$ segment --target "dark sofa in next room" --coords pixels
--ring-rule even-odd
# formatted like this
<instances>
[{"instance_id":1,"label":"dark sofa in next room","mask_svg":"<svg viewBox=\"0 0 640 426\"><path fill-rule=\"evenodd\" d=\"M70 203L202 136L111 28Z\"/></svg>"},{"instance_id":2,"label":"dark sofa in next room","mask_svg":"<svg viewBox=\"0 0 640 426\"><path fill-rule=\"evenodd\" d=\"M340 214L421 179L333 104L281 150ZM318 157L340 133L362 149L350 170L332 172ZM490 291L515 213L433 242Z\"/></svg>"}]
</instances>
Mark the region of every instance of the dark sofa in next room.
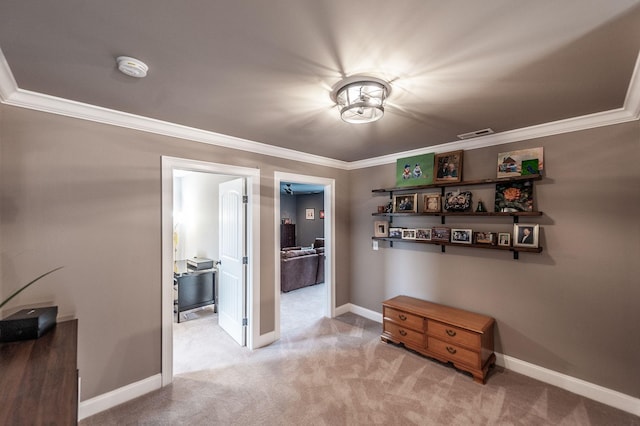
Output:
<instances>
[{"instance_id":1,"label":"dark sofa in next room","mask_svg":"<svg viewBox=\"0 0 640 426\"><path fill-rule=\"evenodd\" d=\"M324 248L310 249L301 249L296 247L283 249L281 253L281 292L287 292L319 283L324 282Z\"/></svg>"}]
</instances>

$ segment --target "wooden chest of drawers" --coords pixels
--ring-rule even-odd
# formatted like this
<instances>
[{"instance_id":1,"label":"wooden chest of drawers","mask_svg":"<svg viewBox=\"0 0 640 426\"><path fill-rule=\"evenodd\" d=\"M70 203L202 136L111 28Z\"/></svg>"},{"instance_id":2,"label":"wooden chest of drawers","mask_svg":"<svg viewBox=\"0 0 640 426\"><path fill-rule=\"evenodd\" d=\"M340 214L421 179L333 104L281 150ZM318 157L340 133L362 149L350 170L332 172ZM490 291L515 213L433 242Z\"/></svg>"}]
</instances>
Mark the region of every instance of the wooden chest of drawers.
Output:
<instances>
[{"instance_id":1,"label":"wooden chest of drawers","mask_svg":"<svg viewBox=\"0 0 640 426\"><path fill-rule=\"evenodd\" d=\"M459 369L471 373L475 381L484 384L488 369L495 364L494 343L494 318L406 296L399 296L383 302L383 332L381 338L384 342L401 344L410 349L443 362L449 362Z\"/></svg>"}]
</instances>

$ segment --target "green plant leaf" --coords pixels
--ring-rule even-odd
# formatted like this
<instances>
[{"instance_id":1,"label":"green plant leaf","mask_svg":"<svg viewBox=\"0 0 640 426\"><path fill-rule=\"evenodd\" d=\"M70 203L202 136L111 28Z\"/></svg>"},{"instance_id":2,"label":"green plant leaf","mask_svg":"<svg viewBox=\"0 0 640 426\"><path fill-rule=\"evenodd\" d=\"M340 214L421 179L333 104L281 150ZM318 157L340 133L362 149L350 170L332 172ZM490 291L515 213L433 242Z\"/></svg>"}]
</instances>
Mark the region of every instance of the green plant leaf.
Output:
<instances>
[{"instance_id":1,"label":"green plant leaf","mask_svg":"<svg viewBox=\"0 0 640 426\"><path fill-rule=\"evenodd\" d=\"M39 280L48 275L58 270L63 268L63 266L60 266L41 275L25 285L16 291L6 299L0 303L0 308L1 308L5 305L12 299L24 290Z\"/></svg>"}]
</instances>

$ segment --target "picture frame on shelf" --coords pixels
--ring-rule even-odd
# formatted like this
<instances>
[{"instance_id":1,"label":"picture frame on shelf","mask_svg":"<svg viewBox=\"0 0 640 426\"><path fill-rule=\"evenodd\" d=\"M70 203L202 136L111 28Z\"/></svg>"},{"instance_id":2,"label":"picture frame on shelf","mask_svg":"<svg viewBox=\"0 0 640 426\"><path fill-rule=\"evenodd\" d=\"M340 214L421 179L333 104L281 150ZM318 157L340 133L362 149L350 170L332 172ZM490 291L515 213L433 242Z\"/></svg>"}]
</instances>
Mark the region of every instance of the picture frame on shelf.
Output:
<instances>
[{"instance_id":1,"label":"picture frame on shelf","mask_svg":"<svg viewBox=\"0 0 640 426\"><path fill-rule=\"evenodd\" d=\"M390 238L402 238L402 232L403 228L399 227L389 227L388 236Z\"/></svg>"},{"instance_id":2,"label":"picture frame on shelf","mask_svg":"<svg viewBox=\"0 0 640 426\"><path fill-rule=\"evenodd\" d=\"M432 230L431 237L431 241L444 242L448 242L450 241L450 237L451 229L447 227L433 227Z\"/></svg>"},{"instance_id":3,"label":"picture frame on shelf","mask_svg":"<svg viewBox=\"0 0 640 426\"><path fill-rule=\"evenodd\" d=\"M436 183L451 182L460 182L462 178L463 156L463 150L449 152L436 154L434 158L434 163L435 175L434 182Z\"/></svg>"},{"instance_id":4,"label":"picture frame on shelf","mask_svg":"<svg viewBox=\"0 0 640 426\"><path fill-rule=\"evenodd\" d=\"M401 194L393 196L393 213L417 213L417 193L412 193L408 194Z\"/></svg>"},{"instance_id":5,"label":"picture frame on shelf","mask_svg":"<svg viewBox=\"0 0 640 426\"><path fill-rule=\"evenodd\" d=\"M396 186L401 187L425 185L429 185L433 183L434 175L433 171L434 165L434 153L430 153L398 159L396 163Z\"/></svg>"},{"instance_id":6,"label":"picture frame on shelf","mask_svg":"<svg viewBox=\"0 0 640 426\"><path fill-rule=\"evenodd\" d=\"M511 234L507 232L501 232L499 233L498 234L498 239L497 244L498 246L509 247L511 246Z\"/></svg>"},{"instance_id":7,"label":"picture frame on shelf","mask_svg":"<svg viewBox=\"0 0 640 426\"><path fill-rule=\"evenodd\" d=\"M477 244L496 245L496 233L490 232L474 232L473 235L474 239L474 243Z\"/></svg>"},{"instance_id":8,"label":"picture frame on shelf","mask_svg":"<svg viewBox=\"0 0 640 426\"><path fill-rule=\"evenodd\" d=\"M425 241L431 241L432 229L430 228L416 228L416 240Z\"/></svg>"},{"instance_id":9,"label":"picture frame on shelf","mask_svg":"<svg viewBox=\"0 0 640 426\"><path fill-rule=\"evenodd\" d=\"M531 181L525 181L523 182L502 182L496 184L494 212L532 212L534 204L533 185Z\"/></svg>"},{"instance_id":10,"label":"picture frame on shelf","mask_svg":"<svg viewBox=\"0 0 640 426\"><path fill-rule=\"evenodd\" d=\"M414 229L408 228L406 229L402 229L402 237L400 238L404 239L415 240L416 238L416 230Z\"/></svg>"},{"instance_id":11,"label":"picture frame on shelf","mask_svg":"<svg viewBox=\"0 0 640 426\"><path fill-rule=\"evenodd\" d=\"M539 224L526 224L518 223L514 224L513 237L513 247L518 247L539 248Z\"/></svg>"},{"instance_id":12,"label":"picture frame on shelf","mask_svg":"<svg viewBox=\"0 0 640 426\"><path fill-rule=\"evenodd\" d=\"M544 169L543 152L543 147L537 147L528 149L504 152L498 154L497 175L498 178L513 177L518 176L538 174Z\"/></svg>"},{"instance_id":13,"label":"picture frame on shelf","mask_svg":"<svg viewBox=\"0 0 640 426\"><path fill-rule=\"evenodd\" d=\"M375 221L374 226L374 236L377 237L388 237L389 233L388 234L389 228L389 222L387 221Z\"/></svg>"},{"instance_id":14,"label":"picture frame on shelf","mask_svg":"<svg viewBox=\"0 0 640 426\"><path fill-rule=\"evenodd\" d=\"M424 200L423 205L423 212L441 212L441 194L435 193L431 193L429 194L424 194L423 199Z\"/></svg>"},{"instance_id":15,"label":"picture frame on shelf","mask_svg":"<svg viewBox=\"0 0 640 426\"><path fill-rule=\"evenodd\" d=\"M443 207L445 211L450 212L461 212L470 211L472 206L472 193L468 191L448 192L445 194Z\"/></svg>"},{"instance_id":16,"label":"picture frame on shelf","mask_svg":"<svg viewBox=\"0 0 640 426\"><path fill-rule=\"evenodd\" d=\"M451 243L468 244L472 244L473 238L473 233L472 229L462 229L453 228L451 231Z\"/></svg>"}]
</instances>

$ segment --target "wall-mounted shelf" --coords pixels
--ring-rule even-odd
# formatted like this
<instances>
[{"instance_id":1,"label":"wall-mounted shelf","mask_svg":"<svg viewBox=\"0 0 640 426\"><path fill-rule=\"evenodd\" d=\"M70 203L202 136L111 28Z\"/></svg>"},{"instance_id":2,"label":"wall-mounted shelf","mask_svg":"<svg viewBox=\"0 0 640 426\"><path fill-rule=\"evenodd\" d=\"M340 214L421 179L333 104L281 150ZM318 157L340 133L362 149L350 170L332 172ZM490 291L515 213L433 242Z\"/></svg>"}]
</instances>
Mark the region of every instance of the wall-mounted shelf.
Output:
<instances>
[{"instance_id":1,"label":"wall-mounted shelf","mask_svg":"<svg viewBox=\"0 0 640 426\"><path fill-rule=\"evenodd\" d=\"M482 179L457 182L443 182L435 184L404 187L384 188L372 190L372 193L376 193L380 194L385 193L405 191L418 191L436 188L470 186L491 184L507 182L528 181L534 181L541 180L543 176L537 174L528 175L504 178Z\"/></svg>"},{"instance_id":2,"label":"wall-mounted shelf","mask_svg":"<svg viewBox=\"0 0 640 426\"><path fill-rule=\"evenodd\" d=\"M442 217L441 224L445 223L445 217L474 217L472 216L481 217L513 217L513 223L519 223L519 217L529 217L542 216L544 212L536 211L533 212L431 212L409 213L372 213L372 216L387 217L397 217L420 216L431 216Z\"/></svg>"},{"instance_id":3,"label":"wall-mounted shelf","mask_svg":"<svg viewBox=\"0 0 640 426\"><path fill-rule=\"evenodd\" d=\"M445 253L445 247L450 246L466 248L475 248L495 250L508 251L513 252L514 259L518 259L518 252L540 253L543 251L542 247L532 248L522 247L502 246L487 244L468 244L439 241L417 240L386 237L372 237L372 240L381 241L386 241L392 243L400 243L419 244L436 245L441 246L441 251Z\"/></svg>"},{"instance_id":4,"label":"wall-mounted shelf","mask_svg":"<svg viewBox=\"0 0 640 426\"><path fill-rule=\"evenodd\" d=\"M441 189L442 197L447 187L462 187L494 184L499 183L537 181L543 179L540 174L514 177L472 180L459 182L444 182L435 184L404 187L384 188L371 190L374 195L387 194L392 198L394 193L417 192L425 191L436 188ZM371 213L375 217L388 217L390 227L394 218L423 217L440 217L440 222L444 225L447 217L511 217L514 224L518 224L521 217L533 217L542 216L544 212L538 211L514 212L482 212L468 211L462 212L443 211L439 212L425 212L407 213L403 212L391 213ZM513 252L513 259L519 259L519 252L542 253L542 247L531 248L525 247L501 246L488 244L466 244L441 241L417 240L386 237L372 237L372 240L389 242L391 247L397 242L415 244L441 245L441 251L445 253L445 247L450 246L508 251Z\"/></svg>"}]
</instances>

